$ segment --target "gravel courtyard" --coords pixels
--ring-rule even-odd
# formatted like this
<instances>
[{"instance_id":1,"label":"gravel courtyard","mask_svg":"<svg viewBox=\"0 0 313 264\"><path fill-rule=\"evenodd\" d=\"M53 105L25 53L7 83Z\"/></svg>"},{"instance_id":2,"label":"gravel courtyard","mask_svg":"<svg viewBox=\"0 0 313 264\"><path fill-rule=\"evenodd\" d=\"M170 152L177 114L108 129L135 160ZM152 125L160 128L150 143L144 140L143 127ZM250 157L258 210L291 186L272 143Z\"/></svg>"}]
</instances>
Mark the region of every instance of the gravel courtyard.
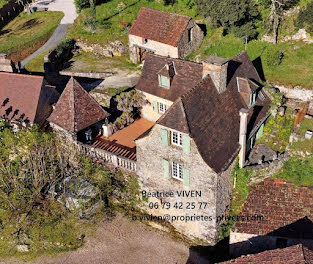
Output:
<instances>
[{"instance_id":1,"label":"gravel courtyard","mask_svg":"<svg viewBox=\"0 0 313 264\"><path fill-rule=\"evenodd\" d=\"M82 264L86 263L91 264L148 264L157 264L161 263L172 264L186 264L189 256L189 248L181 242L173 240L168 234L145 225L137 221L133 221L121 215L117 215L112 221L105 221L99 224L97 231L93 237L86 237L86 242L83 247L75 251L63 253L54 257L41 257L27 263L36 264ZM26 263L21 261L12 259L5 261L0 261L1 264Z\"/></svg>"}]
</instances>

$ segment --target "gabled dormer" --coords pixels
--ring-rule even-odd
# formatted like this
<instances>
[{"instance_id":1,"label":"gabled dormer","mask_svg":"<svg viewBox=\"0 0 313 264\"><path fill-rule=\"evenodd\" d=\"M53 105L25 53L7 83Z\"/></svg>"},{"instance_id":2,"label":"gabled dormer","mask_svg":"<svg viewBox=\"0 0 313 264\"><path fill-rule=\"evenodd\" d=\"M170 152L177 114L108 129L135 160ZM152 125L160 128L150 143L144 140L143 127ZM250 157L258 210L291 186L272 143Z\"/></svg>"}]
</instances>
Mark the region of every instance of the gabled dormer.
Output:
<instances>
[{"instance_id":1,"label":"gabled dormer","mask_svg":"<svg viewBox=\"0 0 313 264\"><path fill-rule=\"evenodd\" d=\"M160 87L170 89L171 84L173 80L173 79L177 73L176 70L174 61L172 61L170 62L165 64L163 68L158 72L158 76L159 84Z\"/></svg>"},{"instance_id":2,"label":"gabled dormer","mask_svg":"<svg viewBox=\"0 0 313 264\"><path fill-rule=\"evenodd\" d=\"M252 107L255 104L258 93L259 85L253 81L247 78L237 77L237 85L238 91L241 95L247 107L248 108Z\"/></svg>"}]
</instances>

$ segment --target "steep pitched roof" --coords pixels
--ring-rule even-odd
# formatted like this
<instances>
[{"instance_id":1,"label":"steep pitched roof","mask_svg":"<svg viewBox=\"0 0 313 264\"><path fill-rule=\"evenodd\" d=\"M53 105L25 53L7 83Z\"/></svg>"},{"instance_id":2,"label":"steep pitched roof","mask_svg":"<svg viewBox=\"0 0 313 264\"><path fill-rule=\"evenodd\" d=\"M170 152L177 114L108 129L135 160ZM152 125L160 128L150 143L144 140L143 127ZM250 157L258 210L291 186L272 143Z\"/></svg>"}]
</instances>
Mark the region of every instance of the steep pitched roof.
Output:
<instances>
[{"instance_id":1,"label":"steep pitched roof","mask_svg":"<svg viewBox=\"0 0 313 264\"><path fill-rule=\"evenodd\" d=\"M202 78L202 65L194 62L186 61L178 59L174 59L152 54L147 54L141 76L136 86L136 90L137 89L150 94L172 101L174 101L185 93L190 89L196 85ZM158 73L163 72L165 68L165 65L169 65L169 69L171 69L171 64L172 66L174 61L175 74L169 72L169 76L173 76L171 83L170 89L164 88L159 86Z\"/></svg>"},{"instance_id":2,"label":"steep pitched roof","mask_svg":"<svg viewBox=\"0 0 313 264\"><path fill-rule=\"evenodd\" d=\"M262 235L269 235L293 238L313 238L312 222L313 218L313 187L299 187L292 183L288 183L281 179L276 179L268 178L263 182L253 186L242 209L241 215L256 215L263 216L263 219L258 221L237 221L232 229L235 232Z\"/></svg>"},{"instance_id":3,"label":"steep pitched roof","mask_svg":"<svg viewBox=\"0 0 313 264\"><path fill-rule=\"evenodd\" d=\"M183 116L177 114L177 107L171 107L156 123L182 132L187 134L185 127L189 127L190 135L194 140L202 157L207 164L217 172L224 170L239 150L239 135L240 121L239 110L246 107L245 102L238 91L236 77L243 77L259 81L259 77L250 60L245 51L229 62L229 72L233 75L229 79L226 91L220 94L218 93L212 80L209 75L198 84L183 95L177 101L181 100L181 104L186 118L187 125L181 122L177 122L177 116ZM270 100L264 93L264 100L258 98L255 105L249 109L248 124L248 135L259 121L266 117Z\"/></svg>"},{"instance_id":4,"label":"steep pitched roof","mask_svg":"<svg viewBox=\"0 0 313 264\"><path fill-rule=\"evenodd\" d=\"M48 119L48 121L56 124L68 131L75 133L109 116L109 115L97 102L93 97L89 95L87 91L72 77L69 81L67 85L55 107L51 115Z\"/></svg>"},{"instance_id":5,"label":"steep pitched roof","mask_svg":"<svg viewBox=\"0 0 313 264\"><path fill-rule=\"evenodd\" d=\"M232 264L230 263L239 264L257 263L260 264L271 264L275 263L286 264L296 264L294 263L303 264L313 264L313 252L301 244L296 245L281 249L268 250L257 254L242 256L238 258L220 263L223 264Z\"/></svg>"},{"instance_id":6,"label":"steep pitched roof","mask_svg":"<svg viewBox=\"0 0 313 264\"><path fill-rule=\"evenodd\" d=\"M171 46L177 47L179 41L189 22L191 18L186 16L182 16L177 14L165 12L144 7L142 7L137 15L137 17L129 31L129 34L138 36L144 38L167 44Z\"/></svg>"},{"instance_id":7,"label":"steep pitched roof","mask_svg":"<svg viewBox=\"0 0 313 264\"><path fill-rule=\"evenodd\" d=\"M40 120L40 126L41 124L42 116L41 116L43 112L47 112L45 108L50 108L46 98L42 98L44 93L45 83L43 76L38 76L19 74L12 73L0 72L0 116L4 116L5 118L28 122L35 123ZM43 100L43 103L38 103Z\"/></svg>"}]
</instances>

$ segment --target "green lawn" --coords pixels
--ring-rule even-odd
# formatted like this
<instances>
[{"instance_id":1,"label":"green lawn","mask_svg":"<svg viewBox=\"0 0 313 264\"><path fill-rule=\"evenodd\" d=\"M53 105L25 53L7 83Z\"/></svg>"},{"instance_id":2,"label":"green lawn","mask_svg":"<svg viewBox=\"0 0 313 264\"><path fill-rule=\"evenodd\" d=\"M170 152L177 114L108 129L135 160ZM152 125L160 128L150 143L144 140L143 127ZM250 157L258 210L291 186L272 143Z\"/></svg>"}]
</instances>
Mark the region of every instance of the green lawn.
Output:
<instances>
[{"instance_id":1,"label":"green lawn","mask_svg":"<svg viewBox=\"0 0 313 264\"><path fill-rule=\"evenodd\" d=\"M278 49L284 52L284 57L282 63L277 66L269 66L264 63L265 50L269 47L274 45L274 44L259 40L253 40L248 43L247 50L248 54L252 60L261 57L264 72L267 80L276 84L279 84L287 86L295 86L299 85L308 89L313 89L313 44L306 44L302 42L286 42L277 44L277 49ZM235 56L245 49L244 41L232 35L222 36L221 29L213 31L209 30L207 36L199 49L187 57L187 59L194 59L196 55L199 55L203 58L209 55L214 55L229 58L231 58Z\"/></svg>"},{"instance_id":2,"label":"green lawn","mask_svg":"<svg viewBox=\"0 0 313 264\"><path fill-rule=\"evenodd\" d=\"M44 60L44 56L50 51L45 51L33 59L28 63L25 66L26 70L30 72L44 72L44 66L43 68Z\"/></svg>"},{"instance_id":3,"label":"green lawn","mask_svg":"<svg viewBox=\"0 0 313 264\"><path fill-rule=\"evenodd\" d=\"M56 28L64 15L63 12L36 12L30 15L24 13L21 14L2 29L0 35L0 53L6 53L15 61L21 60L25 58L31 54L35 51L50 38Z\"/></svg>"},{"instance_id":4,"label":"green lawn","mask_svg":"<svg viewBox=\"0 0 313 264\"><path fill-rule=\"evenodd\" d=\"M91 43L105 44L113 40L120 40L127 44L128 38L128 30L121 25L120 21L132 24L139 10L143 6L166 11L178 13L185 15L194 16L195 14L194 10L190 9L182 9L177 4L166 6L163 5L163 1L132 0L124 1L125 5L123 8L121 5L121 0L113 0L100 5L96 9L97 13L96 17L97 23L97 29L95 33L89 32L84 25L84 20L91 10L87 9L83 10L69 30L68 37L78 39L82 39L86 42Z\"/></svg>"}]
</instances>

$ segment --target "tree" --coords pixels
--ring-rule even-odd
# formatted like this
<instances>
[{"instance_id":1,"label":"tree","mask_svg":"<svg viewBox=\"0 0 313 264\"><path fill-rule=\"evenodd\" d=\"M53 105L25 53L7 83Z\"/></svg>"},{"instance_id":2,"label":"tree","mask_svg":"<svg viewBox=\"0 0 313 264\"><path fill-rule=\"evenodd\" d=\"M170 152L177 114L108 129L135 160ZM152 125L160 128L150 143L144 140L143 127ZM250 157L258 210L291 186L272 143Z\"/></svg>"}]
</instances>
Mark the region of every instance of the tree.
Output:
<instances>
[{"instance_id":1,"label":"tree","mask_svg":"<svg viewBox=\"0 0 313 264\"><path fill-rule=\"evenodd\" d=\"M313 14L312 16L313 10L313 2L310 2L305 9L301 9L301 10L295 22L295 25L299 28L304 28L311 34L313 34Z\"/></svg>"},{"instance_id":2,"label":"tree","mask_svg":"<svg viewBox=\"0 0 313 264\"><path fill-rule=\"evenodd\" d=\"M274 43L276 44L278 40L278 33L279 27L283 14L284 11L289 9L294 6L300 1L298 0L271 0L270 8L271 10L270 17L271 25L273 33Z\"/></svg>"},{"instance_id":3,"label":"tree","mask_svg":"<svg viewBox=\"0 0 313 264\"><path fill-rule=\"evenodd\" d=\"M248 39L254 38L256 36L255 25L255 21L259 18L259 13L255 2L250 0L209 0L211 1L203 0L194 0L198 7L198 12L211 20L211 24L218 27L222 26L227 33L233 32L237 37L247 36Z\"/></svg>"}]
</instances>

